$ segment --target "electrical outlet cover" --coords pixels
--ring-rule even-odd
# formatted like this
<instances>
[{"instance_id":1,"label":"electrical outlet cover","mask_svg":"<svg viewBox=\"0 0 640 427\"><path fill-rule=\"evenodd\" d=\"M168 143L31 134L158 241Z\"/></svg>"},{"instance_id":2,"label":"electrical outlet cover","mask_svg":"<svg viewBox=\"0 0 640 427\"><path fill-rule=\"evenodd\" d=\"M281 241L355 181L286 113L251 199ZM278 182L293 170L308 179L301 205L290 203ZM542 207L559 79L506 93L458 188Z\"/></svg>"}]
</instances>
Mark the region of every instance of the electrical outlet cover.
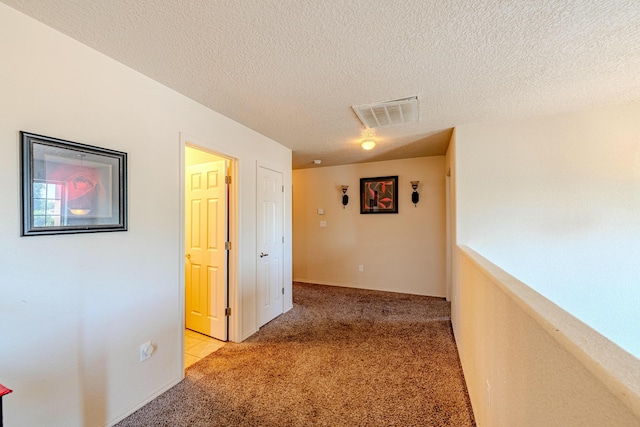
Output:
<instances>
[{"instance_id":1,"label":"electrical outlet cover","mask_svg":"<svg viewBox=\"0 0 640 427\"><path fill-rule=\"evenodd\" d=\"M139 352L140 356L140 362L142 362L148 359L152 356L154 349L150 341L149 341L139 346L141 347Z\"/></svg>"}]
</instances>

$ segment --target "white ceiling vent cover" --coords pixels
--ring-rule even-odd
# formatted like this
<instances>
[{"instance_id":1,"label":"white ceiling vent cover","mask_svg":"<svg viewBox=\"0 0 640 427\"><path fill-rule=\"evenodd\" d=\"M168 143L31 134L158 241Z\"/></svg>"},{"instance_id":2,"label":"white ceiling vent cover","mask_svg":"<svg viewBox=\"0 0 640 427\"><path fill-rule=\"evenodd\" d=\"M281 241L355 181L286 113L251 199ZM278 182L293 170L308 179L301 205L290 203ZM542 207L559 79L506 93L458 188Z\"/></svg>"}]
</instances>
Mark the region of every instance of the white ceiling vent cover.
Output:
<instances>
[{"instance_id":1,"label":"white ceiling vent cover","mask_svg":"<svg viewBox=\"0 0 640 427\"><path fill-rule=\"evenodd\" d=\"M410 97L379 102L372 104L364 104L352 106L352 108L362 123L367 128L373 128L385 126L415 122L419 121L418 98L417 96Z\"/></svg>"}]
</instances>

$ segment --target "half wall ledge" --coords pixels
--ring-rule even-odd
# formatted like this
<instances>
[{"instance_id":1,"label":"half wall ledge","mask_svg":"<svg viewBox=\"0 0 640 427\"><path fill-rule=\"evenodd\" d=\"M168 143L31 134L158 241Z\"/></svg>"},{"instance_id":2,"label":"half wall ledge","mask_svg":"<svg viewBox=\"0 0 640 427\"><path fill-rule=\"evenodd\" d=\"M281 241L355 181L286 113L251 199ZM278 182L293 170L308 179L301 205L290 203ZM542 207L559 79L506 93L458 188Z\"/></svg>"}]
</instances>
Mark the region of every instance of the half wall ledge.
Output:
<instances>
[{"instance_id":1,"label":"half wall ledge","mask_svg":"<svg viewBox=\"0 0 640 427\"><path fill-rule=\"evenodd\" d=\"M467 246L460 244L458 253L467 258L501 290L565 349L571 354L608 389L611 393L640 418L640 360L607 338L525 284L501 269Z\"/></svg>"}]
</instances>

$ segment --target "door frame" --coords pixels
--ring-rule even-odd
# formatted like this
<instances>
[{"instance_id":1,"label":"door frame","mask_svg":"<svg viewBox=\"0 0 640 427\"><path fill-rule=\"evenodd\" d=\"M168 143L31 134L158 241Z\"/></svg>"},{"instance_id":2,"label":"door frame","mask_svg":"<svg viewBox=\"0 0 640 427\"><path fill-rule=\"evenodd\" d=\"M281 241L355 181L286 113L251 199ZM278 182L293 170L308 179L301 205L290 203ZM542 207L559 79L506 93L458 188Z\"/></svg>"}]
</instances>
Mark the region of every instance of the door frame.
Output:
<instances>
[{"instance_id":1,"label":"door frame","mask_svg":"<svg viewBox=\"0 0 640 427\"><path fill-rule=\"evenodd\" d=\"M446 300L451 302L452 298L452 243L453 228L452 205L451 178L451 171L449 168L445 176L445 249L446 253L445 258L445 273L446 295Z\"/></svg>"},{"instance_id":2,"label":"door frame","mask_svg":"<svg viewBox=\"0 0 640 427\"><path fill-rule=\"evenodd\" d=\"M256 161L256 174L255 178L256 182L256 192L255 196L256 208L256 220L255 251L256 269L255 273L256 287L256 295L260 294L258 288L259 282L259 272L257 266L257 256L258 238L257 225L259 221L257 204L258 200L259 170L262 168L281 174L283 189L285 185L285 171L278 167L260 160ZM284 264L285 244L283 241L282 250L281 277L283 282L282 285L285 289L285 294L282 295L282 311L280 315L284 314L286 305L285 302L286 289L284 271ZM283 190L282 195L282 225L283 235L285 235L285 229L286 221L285 217L286 209L286 200L285 193ZM259 299L256 297L256 304L255 308L256 312L256 326L259 322Z\"/></svg>"},{"instance_id":3,"label":"door frame","mask_svg":"<svg viewBox=\"0 0 640 427\"><path fill-rule=\"evenodd\" d=\"M185 278L185 180L186 166L185 150L187 146L225 159L229 161L231 183L228 188L228 238L231 243L231 248L228 254L228 296L231 313L228 320L228 341L240 342L240 327L241 311L239 302L238 287L239 202L239 187L238 183L239 169L239 158L229 153L224 153L208 147L207 144L180 132L179 155L179 174L178 178L179 192L178 204L179 208L178 275L178 294L178 322L180 334L184 334L185 326L185 295L186 291ZM179 342L179 378L184 379L184 339L181 335Z\"/></svg>"}]
</instances>

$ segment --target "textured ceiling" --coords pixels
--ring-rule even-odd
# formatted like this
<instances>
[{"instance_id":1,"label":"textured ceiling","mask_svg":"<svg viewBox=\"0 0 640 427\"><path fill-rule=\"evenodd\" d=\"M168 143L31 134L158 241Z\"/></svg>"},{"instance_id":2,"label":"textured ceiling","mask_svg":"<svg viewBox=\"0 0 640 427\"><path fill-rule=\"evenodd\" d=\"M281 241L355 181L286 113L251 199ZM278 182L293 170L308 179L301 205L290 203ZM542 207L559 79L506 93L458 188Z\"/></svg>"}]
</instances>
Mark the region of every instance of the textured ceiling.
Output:
<instances>
[{"instance_id":1,"label":"textured ceiling","mask_svg":"<svg viewBox=\"0 0 640 427\"><path fill-rule=\"evenodd\" d=\"M442 154L446 151L452 127L466 123L575 110L591 106L640 100L640 0L553 0L519 1L481 0L351 0L216 0L100 0L0 0L7 4L207 106L293 149L294 168L313 167L313 159L323 159L322 166ZM349 106L409 96L420 96L421 122L378 129L378 146L368 153L359 148L362 126Z\"/></svg>"}]
</instances>

